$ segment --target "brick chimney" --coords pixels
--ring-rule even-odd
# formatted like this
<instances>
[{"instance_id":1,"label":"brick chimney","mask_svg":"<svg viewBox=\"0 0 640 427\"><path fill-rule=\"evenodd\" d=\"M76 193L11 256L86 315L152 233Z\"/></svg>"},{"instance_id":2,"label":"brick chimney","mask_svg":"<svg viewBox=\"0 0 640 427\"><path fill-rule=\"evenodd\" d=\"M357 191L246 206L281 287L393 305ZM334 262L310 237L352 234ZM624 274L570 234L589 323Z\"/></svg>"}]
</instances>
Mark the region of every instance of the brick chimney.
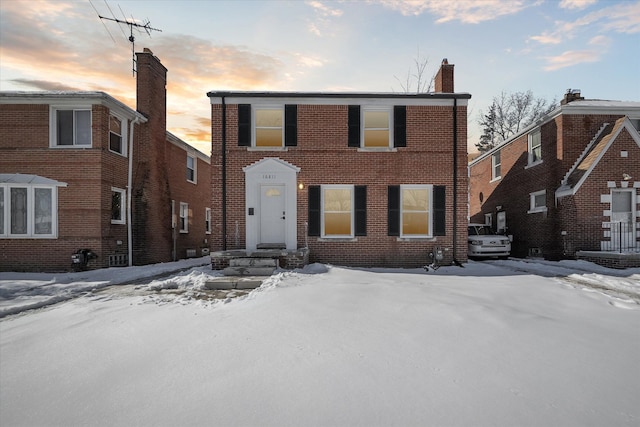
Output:
<instances>
[{"instance_id":1,"label":"brick chimney","mask_svg":"<svg viewBox=\"0 0 640 427\"><path fill-rule=\"evenodd\" d=\"M569 87L565 93L564 97L561 101L561 105L564 105L577 100L583 100L584 98L585 97L581 97L581 93L580 89L570 89Z\"/></svg>"},{"instance_id":2,"label":"brick chimney","mask_svg":"<svg viewBox=\"0 0 640 427\"><path fill-rule=\"evenodd\" d=\"M454 64L449 64L447 58L444 58L440 68L435 76L434 89L436 93L454 93Z\"/></svg>"},{"instance_id":3,"label":"brick chimney","mask_svg":"<svg viewBox=\"0 0 640 427\"><path fill-rule=\"evenodd\" d=\"M167 70L151 50L144 48L142 52L136 52L136 96L137 110L149 119L138 127L134 135L135 141L133 152L134 169L132 199L133 265L171 261L171 233L167 224L171 224L171 202L165 155L166 149L166 94Z\"/></svg>"}]
</instances>

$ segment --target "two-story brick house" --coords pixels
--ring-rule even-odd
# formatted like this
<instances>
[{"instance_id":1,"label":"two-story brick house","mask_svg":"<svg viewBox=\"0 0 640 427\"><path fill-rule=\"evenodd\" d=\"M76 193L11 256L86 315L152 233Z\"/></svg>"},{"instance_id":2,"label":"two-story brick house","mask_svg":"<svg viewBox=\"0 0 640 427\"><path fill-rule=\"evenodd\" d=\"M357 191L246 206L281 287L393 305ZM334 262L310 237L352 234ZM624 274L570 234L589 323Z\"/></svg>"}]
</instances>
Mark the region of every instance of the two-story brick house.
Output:
<instances>
[{"instance_id":1,"label":"two-story brick house","mask_svg":"<svg viewBox=\"0 0 640 427\"><path fill-rule=\"evenodd\" d=\"M444 60L436 78L435 92L418 94L374 93L235 92L213 91L208 93L212 110L212 185L215 222L211 247L213 251L245 250L251 253L264 248L279 248L287 251L306 250L310 261L353 266L422 266L428 262L428 254L437 246L443 250L445 263L466 262L467 182L466 149L468 93L454 93L453 66Z\"/></svg>"},{"instance_id":2,"label":"two-story brick house","mask_svg":"<svg viewBox=\"0 0 640 427\"><path fill-rule=\"evenodd\" d=\"M89 249L98 257L89 262L88 268L154 263L201 254L201 248L208 246L208 223L210 184L210 159L166 131L166 70L149 50L137 54L137 111L103 92L0 92L0 270L62 271L71 268L71 255L79 249ZM182 221L172 220L172 206L181 211Z\"/></svg>"},{"instance_id":3,"label":"two-story brick house","mask_svg":"<svg viewBox=\"0 0 640 427\"><path fill-rule=\"evenodd\" d=\"M584 99L577 90L567 92L560 106L540 121L469 163L470 187L470 217L472 222L489 223L513 236L512 253L517 256L542 256L552 259L567 257L595 258L593 252L631 253L639 250L640 156L640 102L627 102ZM634 258L598 254L603 264L624 266Z\"/></svg>"}]
</instances>

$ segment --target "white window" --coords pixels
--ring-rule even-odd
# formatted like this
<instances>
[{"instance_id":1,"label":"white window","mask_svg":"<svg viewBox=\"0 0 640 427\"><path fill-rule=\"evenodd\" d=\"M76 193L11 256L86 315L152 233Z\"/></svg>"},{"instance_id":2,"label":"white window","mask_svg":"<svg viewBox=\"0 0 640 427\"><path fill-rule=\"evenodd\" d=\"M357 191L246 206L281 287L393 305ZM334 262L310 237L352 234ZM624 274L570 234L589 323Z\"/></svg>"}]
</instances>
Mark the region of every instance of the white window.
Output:
<instances>
[{"instance_id":1,"label":"white window","mask_svg":"<svg viewBox=\"0 0 640 427\"><path fill-rule=\"evenodd\" d=\"M495 180L501 178L501 153L500 151L496 151L492 156L492 180Z\"/></svg>"},{"instance_id":2,"label":"white window","mask_svg":"<svg viewBox=\"0 0 640 427\"><path fill-rule=\"evenodd\" d=\"M493 217L491 213L487 213L489 214L484 214L485 220L484 224L490 226L494 225L493 224Z\"/></svg>"},{"instance_id":3,"label":"white window","mask_svg":"<svg viewBox=\"0 0 640 427\"><path fill-rule=\"evenodd\" d=\"M432 185L401 185L401 193L400 202L401 210L401 231L400 236L409 238L412 237L432 237L432 200L431 196L432 192Z\"/></svg>"},{"instance_id":4,"label":"white window","mask_svg":"<svg viewBox=\"0 0 640 427\"><path fill-rule=\"evenodd\" d=\"M362 141L361 146L364 148L388 148L391 144L391 116L389 108L381 109L373 109L363 108L362 127Z\"/></svg>"},{"instance_id":5,"label":"white window","mask_svg":"<svg viewBox=\"0 0 640 427\"><path fill-rule=\"evenodd\" d=\"M541 134L540 129L528 134L528 164L531 165L536 164L542 162L541 139Z\"/></svg>"},{"instance_id":6,"label":"white window","mask_svg":"<svg viewBox=\"0 0 640 427\"><path fill-rule=\"evenodd\" d=\"M188 203L182 203L181 201L180 206L180 232L183 233L188 233L189 217L189 207Z\"/></svg>"},{"instance_id":7,"label":"white window","mask_svg":"<svg viewBox=\"0 0 640 427\"><path fill-rule=\"evenodd\" d=\"M126 224L126 190L121 189L113 187L112 188L111 218L111 224Z\"/></svg>"},{"instance_id":8,"label":"white window","mask_svg":"<svg viewBox=\"0 0 640 427\"><path fill-rule=\"evenodd\" d=\"M126 124L126 120L120 118L112 114L111 113L109 120L109 150L122 155L126 155L127 144L126 141L126 132L127 128Z\"/></svg>"},{"instance_id":9,"label":"white window","mask_svg":"<svg viewBox=\"0 0 640 427\"><path fill-rule=\"evenodd\" d=\"M0 237L17 238L57 238L57 188L53 186L48 186L21 184L0 184Z\"/></svg>"},{"instance_id":10,"label":"white window","mask_svg":"<svg viewBox=\"0 0 640 427\"><path fill-rule=\"evenodd\" d=\"M211 234L212 227L211 226L211 208L205 208L205 230L206 234Z\"/></svg>"},{"instance_id":11,"label":"white window","mask_svg":"<svg viewBox=\"0 0 640 427\"><path fill-rule=\"evenodd\" d=\"M528 213L544 212L547 211L546 200L546 190L543 190L531 193L530 194L530 207Z\"/></svg>"},{"instance_id":12,"label":"white window","mask_svg":"<svg viewBox=\"0 0 640 427\"><path fill-rule=\"evenodd\" d=\"M51 107L50 133L50 147L91 147L92 143L92 116L90 107L79 107L75 108L65 107L59 108Z\"/></svg>"},{"instance_id":13,"label":"white window","mask_svg":"<svg viewBox=\"0 0 640 427\"><path fill-rule=\"evenodd\" d=\"M322 237L350 238L354 236L354 188L350 185L328 185L322 187L322 198L321 202L322 210Z\"/></svg>"},{"instance_id":14,"label":"white window","mask_svg":"<svg viewBox=\"0 0 640 427\"><path fill-rule=\"evenodd\" d=\"M187 181L194 183L198 182L197 181L197 173L196 169L197 161L195 156L192 156L187 154L187 164L186 175Z\"/></svg>"},{"instance_id":15,"label":"white window","mask_svg":"<svg viewBox=\"0 0 640 427\"><path fill-rule=\"evenodd\" d=\"M254 130L255 128L254 137L254 147L266 147L270 148L277 147L283 147L284 143L284 133L283 129L284 119L283 107L255 107Z\"/></svg>"}]
</instances>

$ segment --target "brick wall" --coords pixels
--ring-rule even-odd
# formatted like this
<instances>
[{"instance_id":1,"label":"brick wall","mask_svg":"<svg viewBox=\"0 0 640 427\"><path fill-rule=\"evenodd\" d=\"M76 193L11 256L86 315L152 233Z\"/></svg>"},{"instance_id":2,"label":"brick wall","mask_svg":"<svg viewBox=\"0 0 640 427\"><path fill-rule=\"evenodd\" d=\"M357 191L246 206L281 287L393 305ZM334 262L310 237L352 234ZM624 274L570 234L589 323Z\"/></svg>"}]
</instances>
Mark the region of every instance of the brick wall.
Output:
<instances>
[{"instance_id":1,"label":"brick wall","mask_svg":"<svg viewBox=\"0 0 640 427\"><path fill-rule=\"evenodd\" d=\"M347 146L348 105L298 105L298 146L275 152L253 151L237 146L237 104L226 105L227 169L227 249L243 249L245 242L245 187L243 167L252 164L265 157L277 157L299 167L298 182L304 184L304 190L298 190L297 197L298 222L297 227L298 247L310 246L309 261L356 266L423 266L427 261L427 253L435 246L445 247L446 263L453 260L453 154L452 149L453 129L452 106L408 106L406 113L407 148L398 148L396 152L361 152ZM358 237L352 241L335 241L306 236L308 204L307 190L309 185L346 184L367 185L367 235ZM401 184L429 184L446 186L447 216L446 235L430 239L401 239L387 235L387 186ZM212 206L214 210L214 232L212 236L212 250L221 250L223 246L222 225L222 168L221 135L222 106L213 104L212 109ZM462 262L466 261L467 188L466 149L466 107L458 107L458 164L457 259ZM240 235L237 243L235 237L236 229Z\"/></svg>"},{"instance_id":2,"label":"brick wall","mask_svg":"<svg viewBox=\"0 0 640 427\"><path fill-rule=\"evenodd\" d=\"M555 193L565 175L604 123L615 121L620 115L585 115L563 114L542 125L541 131L542 151L542 163L528 168L528 138L525 134L500 148L502 164L502 178L491 182L491 154L470 165L470 218L472 222L484 222L484 215L490 213L495 217L497 210L503 210L506 214L508 233L514 236L512 251L513 256L527 256L532 248L540 248L545 257L554 259L567 255L567 246L572 244L562 232L570 228L575 229L581 221L586 220L584 209L589 209L587 216L593 215L595 211L591 210L594 203L599 203L599 198L591 200L591 194L585 193L585 199L573 200L566 198L556 206ZM547 189L546 198L547 212L528 213L530 202L530 193ZM615 165L607 173L614 173Z\"/></svg>"}]
</instances>

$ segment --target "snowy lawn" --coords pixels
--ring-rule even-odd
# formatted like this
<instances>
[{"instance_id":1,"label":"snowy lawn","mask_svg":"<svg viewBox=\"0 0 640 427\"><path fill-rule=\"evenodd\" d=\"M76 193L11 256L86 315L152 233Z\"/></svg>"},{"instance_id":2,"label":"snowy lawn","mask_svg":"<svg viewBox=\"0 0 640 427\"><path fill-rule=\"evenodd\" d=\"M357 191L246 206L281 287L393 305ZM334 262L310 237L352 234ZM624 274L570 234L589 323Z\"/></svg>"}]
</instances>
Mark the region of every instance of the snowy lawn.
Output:
<instances>
[{"instance_id":1,"label":"snowy lawn","mask_svg":"<svg viewBox=\"0 0 640 427\"><path fill-rule=\"evenodd\" d=\"M467 264L466 268L446 267L427 273L421 270L362 270L313 265L301 271L279 273L246 296L221 300L209 299L202 283L214 273L205 266L145 285L105 288L41 309L0 319L0 425L293 426L638 426L640 420L640 270L612 271L585 263L539 263L499 261ZM1 306L10 307L12 299L27 298L18 288L31 289L36 299L39 279L55 286L54 279L23 277L7 273L0 274ZM579 285L593 281L596 288Z\"/></svg>"}]
</instances>

